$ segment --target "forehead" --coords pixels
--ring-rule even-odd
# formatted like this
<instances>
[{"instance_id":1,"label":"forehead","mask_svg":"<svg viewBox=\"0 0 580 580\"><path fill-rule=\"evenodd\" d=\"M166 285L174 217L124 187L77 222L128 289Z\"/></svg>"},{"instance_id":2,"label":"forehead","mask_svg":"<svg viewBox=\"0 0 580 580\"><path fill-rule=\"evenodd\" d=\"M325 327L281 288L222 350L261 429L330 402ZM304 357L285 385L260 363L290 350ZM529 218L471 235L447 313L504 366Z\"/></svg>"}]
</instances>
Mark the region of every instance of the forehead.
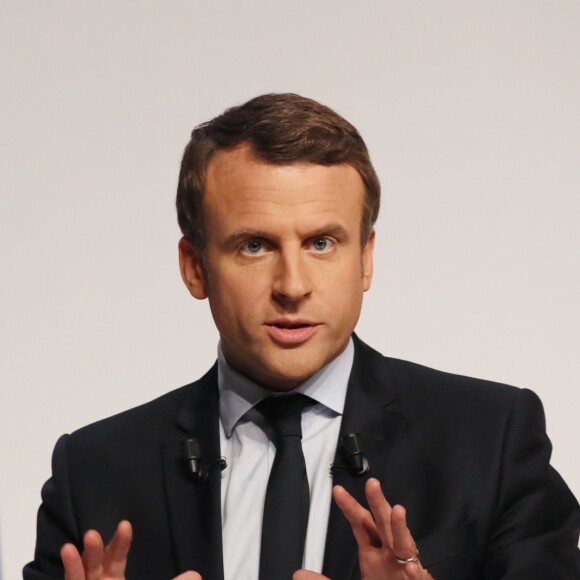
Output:
<instances>
[{"instance_id":1,"label":"forehead","mask_svg":"<svg viewBox=\"0 0 580 580\"><path fill-rule=\"evenodd\" d=\"M208 168L204 198L204 207L207 221L219 220L221 226L226 222L238 222L246 220L270 222L275 219L279 223L299 220L310 222L329 219L354 222L357 227L360 223L364 198L364 184L359 174L352 166L345 164L326 166L308 163L298 163L287 165L270 164L255 157L248 146L242 146L235 149L217 152Z\"/></svg>"}]
</instances>

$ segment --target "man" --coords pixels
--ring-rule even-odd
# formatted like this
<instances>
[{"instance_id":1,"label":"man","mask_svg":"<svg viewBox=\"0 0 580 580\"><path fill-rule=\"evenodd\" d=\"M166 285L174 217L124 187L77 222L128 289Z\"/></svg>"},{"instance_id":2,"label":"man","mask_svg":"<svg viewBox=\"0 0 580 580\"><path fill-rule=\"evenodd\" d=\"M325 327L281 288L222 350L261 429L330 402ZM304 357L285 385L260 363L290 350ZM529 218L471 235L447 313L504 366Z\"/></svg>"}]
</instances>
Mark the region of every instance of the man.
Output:
<instances>
[{"instance_id":1,"label":"man","mask_svg":"<svg viewBox=\"0 0 580 580\"><path fill-rule=\"evenodd\" d=\"M220 337L218 363L202 379L156 400L59 439L53 456L53 475L43 489L35 560L24 568L26 580L64 576L69 580L106 578L199 579L289 578L296 569L295 580L320 578L353 579L580 578L578 545L580 508L565 484L549 465L550 445L544 430L541 404L531 392L448 374L381 356L353 335L366 289L370 288L380 187L365 145L355 128L327 107L295 94L260 96L195 129L183 157L177 196L178 220L183 233L178 250L183 281L195 299L208 299ZM102 538L113 538L105 549Z\"/></svg>"}]
</instances>

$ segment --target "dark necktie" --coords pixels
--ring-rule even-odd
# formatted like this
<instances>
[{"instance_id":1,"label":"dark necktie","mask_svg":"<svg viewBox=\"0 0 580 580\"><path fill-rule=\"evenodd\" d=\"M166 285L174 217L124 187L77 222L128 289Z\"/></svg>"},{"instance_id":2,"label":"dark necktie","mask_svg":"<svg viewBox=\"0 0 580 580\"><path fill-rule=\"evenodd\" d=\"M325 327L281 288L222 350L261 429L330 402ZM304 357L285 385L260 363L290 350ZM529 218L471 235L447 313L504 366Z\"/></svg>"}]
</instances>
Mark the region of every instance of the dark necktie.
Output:
<instances>
[{"instance_id":1,"label":"dark necktie","mask_svg":"<svg viewBox=\"0 0 580 580\"><path fill-rule=\"evenodd\" d=\"M275 435L276 453L268 481L263 516L259 580L291 580L293 573L302 567L310 498L306 467L302 447L301 415L304 408L314 402L307 397L298 393L287 396L271 396L259 403L257 408L271 425Z\"/></svg>"}]
</instances>

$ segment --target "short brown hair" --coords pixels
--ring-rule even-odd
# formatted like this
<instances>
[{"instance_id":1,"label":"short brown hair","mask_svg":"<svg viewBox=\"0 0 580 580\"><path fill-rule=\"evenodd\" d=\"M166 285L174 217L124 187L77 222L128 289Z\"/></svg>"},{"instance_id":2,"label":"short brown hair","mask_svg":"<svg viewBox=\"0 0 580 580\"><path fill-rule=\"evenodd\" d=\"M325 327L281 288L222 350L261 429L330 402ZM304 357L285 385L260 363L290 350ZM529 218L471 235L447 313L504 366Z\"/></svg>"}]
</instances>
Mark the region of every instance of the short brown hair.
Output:
<instances>
[{"instance_id":1,"label":"short brown hair","mask_svg":"<svg viewBox=\"0 0 580 580\"><path fill-rule=\"evenodd\" d=\"M241 105L228 109L220 115L194 129L182 159L176 202L179 225L184 236L202 250L205 246L202 200L208 166L217 151L231 149L245 143L250 145L255 156L268 163L282 165L303 162L324 165L349 164L357 170L365 184L365 198L361 228L361 243L365 245L378 215L380 203L380 183L373 167L365 144L355 127L331 109L313 100L291 93L261 95Z\"/></svg>"}]
</instances>

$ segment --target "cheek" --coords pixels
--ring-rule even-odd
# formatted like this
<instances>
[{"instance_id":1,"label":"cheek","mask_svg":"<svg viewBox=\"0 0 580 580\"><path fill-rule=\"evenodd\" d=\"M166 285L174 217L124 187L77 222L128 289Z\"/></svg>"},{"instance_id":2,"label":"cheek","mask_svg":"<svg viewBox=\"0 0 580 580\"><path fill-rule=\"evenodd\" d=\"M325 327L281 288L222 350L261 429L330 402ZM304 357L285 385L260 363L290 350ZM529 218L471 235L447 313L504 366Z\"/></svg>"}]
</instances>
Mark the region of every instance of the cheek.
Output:
<instances>
[{"instance_id":1,"label":"cheek","mask_svg":"<svg viewBox=\"0 0 580 580\"><path fill-rule=\"evenodd\" d=\"M340 284L343 289L345 294L349 294L350 296L364 292L364 274L363 265L359 255L357 258L349 260L348 266L343 267L338 274L336 282Z\"/></svg>"},{"instance_id":2,"label":"cheek","mask_svg":"<svg viewBox=\"0 0 580 580\"><path fill-rule=\"evenodd\" d=\"M210 287L209 300L213 315L218 325L225 324L230 327L240 321L252 319L269 296L266 285L259 277L237 273L233 275L223 275L212 278Z\"/></svg>"},{"instance_id":3,"label":"cheek","mask_svg":"<svg viewBox=\"0 0 580 580\"><path fill-rule=\"evenodd\" d=\"M362 303L364 291L365 291L363 274L359 260L351 265L351 267L344 271L340 279L335 281L331 289L336 297L336 301L340 303L344 319L351 319L359 315Z\"/></svg>"}]
</instances>

